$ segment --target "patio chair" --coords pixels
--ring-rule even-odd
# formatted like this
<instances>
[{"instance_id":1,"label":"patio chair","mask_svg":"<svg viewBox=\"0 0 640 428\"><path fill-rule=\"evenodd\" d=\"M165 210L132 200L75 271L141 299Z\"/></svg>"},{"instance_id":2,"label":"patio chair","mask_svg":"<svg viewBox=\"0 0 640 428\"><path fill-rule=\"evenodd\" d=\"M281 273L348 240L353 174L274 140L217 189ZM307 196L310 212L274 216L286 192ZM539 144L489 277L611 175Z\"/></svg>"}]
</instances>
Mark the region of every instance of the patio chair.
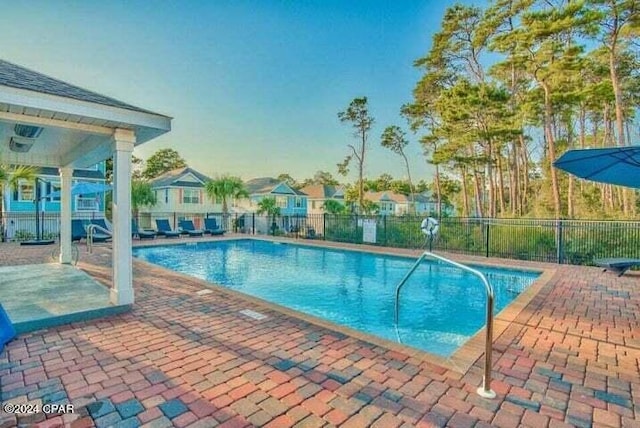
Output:
<instances>
[{"instance_id":1,"label":"patio chair","mask_svg":"<svg viewBox=\"0 0 640 428\"><path fill-rule=\"evenodd\" d=\"M156 219L157 233L158 235L165 236L166 238L175 237L179 237L181 232L172 230L170 225L168 219Z\"/></svg>"},{"instance_id":2,"label":"patio chair","mask_svg":"<svg viewBox=\"0 0 640 428\"><path fill-rule=\"evenodd\" d=\"M205 227L204 232L213 235L222 235L226 232L217 223L216 219L212 217L210 218L206 218L204 219Z\"/></svg>"},{"instance_id":3,"label":"patio chair","mask_svg":"<svg viewBox=\"0 0 640 428\"><path fill-rule=\"evenodd\" d=\"M317 237L317 235L315 229L312 227L307 227L305 237L307 239L316 239Z\"/></svg>"},{"instance_id":4,"label":"patio chair","mask_svg":"<svg viewBox=\"0 0 640 428\"><path fill-rule=\"evenodd\" d=\"M79 241L82 239L87 239L87 233L85 225L83 220L79 219L72 219L72 241ZM92 237L94 242L104 242L111 239L112 236L101 233L95 232Z\"/></svg>"},{"instance_id":5,"label":"patio chair","mask_svg":"<svg viewBox=\"0 0 640 428\"><path fill-rule=\"evenodd\" d=\"M602 272L609 270L619 274L617 276L621 276L633 266L640 266L640 259L628 258L607 258L603 259L598 259L594 260L595 265L604 268Z\"/></svg>"},{"instance_id":6,"label":"patio chair","mask_svg":"<svg viewBox=\"0 0 640 428\"><path fill-rule=\"evenodd\" d=\"M203 230L199 229L195 229L194 225L192 220L181 220L179 223L179 227L181 228L183 232L187 232L190 237L194 237L203 236L204 232Z\"/></svg>"},{"instance_id":7,"label":"patio chair","mask_svg":"<svg viewBox=\"0 0 640 428\"><path fill-rule=\"evenodd\" d=\"M140 229L135 219L132 219L131 223L132 227L132 237L136 237L137 236L140 240L145 239L155 239L156 235L156 231L149 231L142 229Z\"/></svg>"}]
</instances>

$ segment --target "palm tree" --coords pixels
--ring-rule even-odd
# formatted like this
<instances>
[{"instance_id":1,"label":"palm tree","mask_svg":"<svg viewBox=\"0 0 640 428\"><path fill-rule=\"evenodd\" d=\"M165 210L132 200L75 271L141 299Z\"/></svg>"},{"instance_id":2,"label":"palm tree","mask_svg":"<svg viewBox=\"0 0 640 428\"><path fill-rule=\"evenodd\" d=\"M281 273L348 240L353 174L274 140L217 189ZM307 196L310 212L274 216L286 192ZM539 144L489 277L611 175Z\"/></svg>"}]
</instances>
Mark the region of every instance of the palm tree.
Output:
<instances>
[{"instance_id":1,"label":"palm tree","mask_svg":"<svg viewBox=\"0 0 640 428\"><path fill-rule=\"evenodd\" d=\"M239 177L225 175L209 181L205 185L205 190L209 198L213 201L217 199L222 199L222 210L225 217L228 213L228 199L231 198L237 199L242 198L247 198L249 195L242 181Z\"/></svg>"},{"instance_id":2,"label":"palm tree","mask_svg":"<svg viewBox=\"0 0 640 428\"><path fill-rule=\"evenodd\" d=\"M11 189L17 188L19 182L22 180L30 182L34 182L38 174L38 168L30 166L17 166L11 168L5 165L0 164L0 236L3 242L4 240L4 233L2 217L4 210L3 202L4 204L3 190L8 184Z\"/></svg>"},{"instance_id":3,"label":"palm tree","mask_svg":"<svg viewBox=\"0 0 640 428\"><path fill-rule=\"evenodd\" d=\"M149 183L142 180L137 180L133 179L131 183L131 204L134 217L138 222L139 207L144 206L153 206L158 202L154 191Z\"/></svg>"},{"instance_id":4,"label":"palm tree","mask_svg":"<svg viewBox=\"0 0 640 428\"><path fill-rule=\"evenodd\" d=\"M322 207L324 211L330 214L341 214L345 213L346 209L345 205L338 201L333 199L329 199L324 202L324 203Z\"/></svg>"},{"instance_id":5,"label":"palm tree","mask_svg":"<svg viewBox=\"0 0 640 428\"><path fill-rule=\"evenodd\" d=\"M273 234L275 235L275 231L277 227L275 219L281 213L280 209L277 205L275 197L265 197L258 203L258 207L257 214L266 214L271 217L272 221L271 229Z\"/></svg>"}]
</instances>

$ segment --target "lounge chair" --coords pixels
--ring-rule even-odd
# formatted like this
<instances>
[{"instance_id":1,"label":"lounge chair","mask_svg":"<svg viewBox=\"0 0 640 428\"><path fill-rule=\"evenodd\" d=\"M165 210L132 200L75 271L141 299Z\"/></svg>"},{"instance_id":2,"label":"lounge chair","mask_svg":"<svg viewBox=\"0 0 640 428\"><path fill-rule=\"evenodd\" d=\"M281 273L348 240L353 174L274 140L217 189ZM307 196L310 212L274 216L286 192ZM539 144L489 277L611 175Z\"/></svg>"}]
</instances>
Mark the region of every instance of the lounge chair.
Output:
<instances>
[{"instance_id":1,"label":"lounge chair","mask_svg":"<svg viewBox=\"0 0 640 428\"><path fill-rule=\"evenodd\" d=\"M87 233L85 225L83 220L79 219L72 219L72 241L79 241L82 239L87 239ZM111 236L103 233L96 232L92 235L93 242L104 242L111 239Z\"/></svg>"},{"instance_id":2,"label":"lounge chair","mask_svg":"<svg viewBox=\"0 0 640 428\"><path fill-rule=\"evenodd\" d=\"M132 221L132 237L137 237L142 240L143 239L155 239L156 235L156 231L149 231L142 229L139 228L137 223L133 218Z\"/></svg>"},{"instance_id":3,"label":"lounge chair","mask_svg":"<svg viewBox=\"0 0 640 428\"><path fill-rule=\"evenodd\" d=\"M622 276L622 275L633 266L640 266L640 259L626 258L607 258L605 259L597 259L593 262L598 266L604 268L603 272L609 270L618 273L618 276Z\"/></svg>"},{"instance_id":4,"label":"lounge chair","mask_svg":"<svg viewBox=\"0 0 640 428\"><path fill-rule=\"evenodd\" d=\"M217 223L216 219L212 217L210 218L205 218L204 221L205 227L204 231L205 233L209 233L212 235L222 235L226 232Z\"/></svg>"},{"instance_id":5,"label":"lounge chair","mask_svg":"<svg viewBox=\"0 0 640 428\"><path fill-rule=\"evenodd\" d=\"M194 225L192 220L181 220L179 223L179 227L181 228L183 232L187 232L190 237L194 237L203 236L204 232L203 230L199 229L195 229Z\"/></svg>"},{"instance_id":6,"label":"lounge chair","mask_svg":"<svg viewBox=\"0 0 640 428\"><path fill-rule=\"evenodd\" d=\"M95 229L96 233L108 234L106 232L111 230L107 225L104 219L100 218L101 219L91 219L89 223L97 226L101 229Z\"/></svg>"},{"instance_id":7,"label":"lounge chair","mask_svg":"<svg viewBox=\"0 0 640 428\"><path fill-rule=\"evenodd\" d=\"M181 232L172 230L168 220L166 219L157 219L155 220L157 227L157 234L164 236L167 238L172 237L179 237Z\"/></svg>"}]
</instances>

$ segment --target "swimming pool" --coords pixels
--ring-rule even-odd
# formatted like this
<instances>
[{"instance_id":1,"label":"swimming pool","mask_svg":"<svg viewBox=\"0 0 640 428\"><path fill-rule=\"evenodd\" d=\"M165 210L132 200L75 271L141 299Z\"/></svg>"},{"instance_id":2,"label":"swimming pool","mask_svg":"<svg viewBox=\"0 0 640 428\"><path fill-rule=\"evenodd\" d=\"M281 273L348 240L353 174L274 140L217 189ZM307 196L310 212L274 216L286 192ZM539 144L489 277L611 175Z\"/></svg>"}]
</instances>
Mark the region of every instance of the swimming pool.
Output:
<instances>
[{"instance_id":1,"label":"swimming pool","mask_svg":"<svg viewBox=\"0 0 640 428\"><path fill-rule=\"evenodd\" d=\"M484 287L478 278L459 269L434 262L426 261L420 266L402 289L398 325L394 320L395 287L414 263L415 259L361 252L248 239L233 240L133 248L133 255L139 259L214 283L342 325L445 357L452 354L484 325L486 296ZM487 276L495 291L495 309L496 313L505 307L539 276L539 272L492 268L475 266Z\"/></svg>"}]
</instances>

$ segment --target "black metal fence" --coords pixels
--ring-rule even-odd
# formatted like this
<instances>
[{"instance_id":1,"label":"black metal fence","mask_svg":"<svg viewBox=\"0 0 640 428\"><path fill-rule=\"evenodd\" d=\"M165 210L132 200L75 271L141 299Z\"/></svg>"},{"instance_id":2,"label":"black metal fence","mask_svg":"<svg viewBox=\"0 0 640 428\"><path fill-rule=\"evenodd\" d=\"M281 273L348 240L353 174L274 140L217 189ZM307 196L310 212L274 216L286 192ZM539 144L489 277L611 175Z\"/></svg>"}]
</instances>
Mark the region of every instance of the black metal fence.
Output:
<instances>
[{"instance_id":1,"label":"black metal fence","mask_svg":"<svg viewBox=\"0 0 640 428\"><path fill-rule=\"evenodd\" d=\"M39 237L45 239L57 239L59 236L60 224L60 214L56 212L41 212L36 216L35 212L30 213L26 212L5 212L0 214L0 240L3 241L9 240L22 241L33 239ZM104 218L104 213L100 212L74 212L72 218L90 220L96 218Z\"/></svg>"},{"instance_id":2,"label":"black metal fence","mask_svg":"<svg viewBox=\"0 0 640 428\"><path fill-rule=\"evenodd\" d=\"M262 223L272 226L266 230L254 227L235 231L249 233L264 233L360 244L365 243L382 246L404 248L426 248L464 254L567 264L592 265L597 258L624 257L640 258L640 221L598 221L576 220L520 219L442 218L437 233L431 240L419 229L424 218L407 216L372 216L319 214L302 217L279 216L272 218L250 214L245 214L250 224Z\"/></svg>"},{"instance_id":3,"label":"black metal fence","mask_svg":"<svg viewBox=\"0 0 640 428\"><path fill-rule=\"evenodd\" d=\"M402 216L376 216L311 214L304 216L270 216L251 213L201 213L166 212L162 213L138 213L137 218L139 228L156 229L155 219L168 219L174 229L178 228L179 220L192 219L196 228L203 228L205 217L214 217L224 230L246 234L288 236L300 239L317 239L358 244L365 243L389 247L442 250L473 255L570 264L592 264L597 258L622 257L640 258L640 221L598 221L576 220L520 219L443 218L440 222L438 232L432 240L420 231L422 217ZM34 213L3 213L1 219L4 239L31 239L36 234ZM43 238L57 238L59 229L59 213L41 213L39 221ZM102 213L74 213L74 218L94 218Z\"/></svg>"}]
</instances>

